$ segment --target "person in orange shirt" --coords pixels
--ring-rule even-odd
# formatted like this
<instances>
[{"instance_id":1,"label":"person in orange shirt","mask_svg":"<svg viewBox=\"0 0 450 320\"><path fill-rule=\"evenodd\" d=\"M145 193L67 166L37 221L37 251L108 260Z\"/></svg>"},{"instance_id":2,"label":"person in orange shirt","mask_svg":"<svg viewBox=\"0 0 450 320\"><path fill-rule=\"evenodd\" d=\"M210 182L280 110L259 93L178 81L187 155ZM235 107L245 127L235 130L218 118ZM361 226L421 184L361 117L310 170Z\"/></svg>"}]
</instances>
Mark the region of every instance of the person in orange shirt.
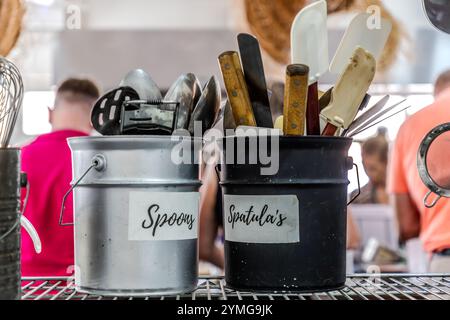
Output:
<instances>
[{"instance_id":1,"label":"person in orange shirt","mask_svg":"<svg viewBox=\"0 0 450 320\"><path fill-rule=\"evenodd\" d=\"M388 180L388 190L392 195L398 219L401 240L405 241L420 236L425 249L431 256L429 271L435 273L443 273L450 272L450 199L441 199L434 208L427 209L423 203L424 198L429 191L420 178L417 167L417 155L420 144L423 139L431 130L439 125L450 121L450 70L439 76L435 84L435 102L408 118L400 128L393 150L390 166L390 172ZM448 160L446 165L450 166Z\"/></svg>"}]
</instances>

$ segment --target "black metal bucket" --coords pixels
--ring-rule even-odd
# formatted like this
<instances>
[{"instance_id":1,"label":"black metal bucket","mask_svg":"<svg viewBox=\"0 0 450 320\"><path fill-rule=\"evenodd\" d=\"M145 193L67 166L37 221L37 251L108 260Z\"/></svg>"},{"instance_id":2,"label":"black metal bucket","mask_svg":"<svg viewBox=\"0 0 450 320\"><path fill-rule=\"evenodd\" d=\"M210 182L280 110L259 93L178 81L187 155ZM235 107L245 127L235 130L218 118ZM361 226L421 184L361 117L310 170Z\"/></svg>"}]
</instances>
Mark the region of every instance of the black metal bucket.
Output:
<instances>
[{"instance_id":1,"label":"black metal bucket","mask_svg":"<svg viewBox=\"0 0 450 320\"><path fill-rule=\"evenodd\" d=\"M257 291L300 291L333 290L344 286L346 275L346 228L348 172L353 166L353 161L347 154L353 140L347 138L329 137L279 137L279 146L271 146L270 139L258 137L233 137L223 138L222 143L221 165L219 167L221 184L223 195L223 211L225 234L225 278L227 286L238 290ZM274 155L279 149L279 171L273 175L261 175L260 169L264 166L259 158L256 164L248 164L256 150L248 151L250 146L256 146L259 154L262 146ZM234 163L245 153L245 164L235 164L228 162L234 158ZM231 144L234 154L226 160Z\"/></svg>"},{"instance_id":2,"label":"black metal bucket","mask_svg":"<svg viewBox=\"0 0 450 320\"><path fill-rule=\"evenodd\" d=\"M20 219L20 149L0 149L0 300L20 299L20 294Z\"/></svg>"}]
</instances>

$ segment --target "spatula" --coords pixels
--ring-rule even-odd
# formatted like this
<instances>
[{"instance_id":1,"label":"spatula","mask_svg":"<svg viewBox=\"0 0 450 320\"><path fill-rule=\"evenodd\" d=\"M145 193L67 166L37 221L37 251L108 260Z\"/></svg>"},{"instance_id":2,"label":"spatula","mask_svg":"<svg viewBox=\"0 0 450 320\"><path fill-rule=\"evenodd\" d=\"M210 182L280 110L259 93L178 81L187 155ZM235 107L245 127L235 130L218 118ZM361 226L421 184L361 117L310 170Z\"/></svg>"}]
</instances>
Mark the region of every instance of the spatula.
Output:
<instances>
[{"instance_id":1,"label":"spatula","mask_svg":"<svg viewBox=\"0 0 450 320\"><path fill-rule=\"evenodd\" d=\"M330 65L330 72L336 74L341 74L347 66L348 60L352 55L357 46L361 47L371 53L375 60L378 60L382 53L392 28L392 25L390 21L384 18L380 18L380 26L371 26L371 14L363 12L357 15L351 22L345 33Z\"/></svg>"},{"instance_id":2,"label":"spatula","mask_svg":"<svg viewBox=\"0 0 450 320\"><path fill-rule=\"evenodd\" d=\"M284 135L291 136L300 136L305 134L305 119L308 88L308 82L309 70L308 66L300 64L292 64L287 67L286 72L285 99L284 97L283 131Z\"/></svg>"},{"instance_id":3,"label":"spatula","mask_svg":"<svg viewBox=\"0 0 450 320\"><path fill-rule=\"evenodd\" d=\"M258 127L272 128L273 126L265 76L264 71L259 42L254 36L244 33L240 33L237 38L243 70L255 119Z\"/></svg>"},{"instance_id":4,"label":"spatula","mask_svg":"<svg viewBox=\"0 0 450 320\"><path fill-rule=\"evenodd\" d=\"M321 111L321 117L328 123L321 135L333 136L339 128L347 129L353 121L375 75L376 67L376 62L372 54L360 47L357 47L347 65L344 71L340 76L337 83L333 89L331 95L331 101L329 105Z\"/></svg>"},{"instance_id":5,"label":"spatula","mask_svg":"<svg viewBox=\"0 0 450 320\"><path fill-rule=\"evenodd\" d=\"M255 126L257 125L253 111L247 87L240 62L238 53L233 51L229 51L221 54L218 58L228 97L235 121L237 126L241 125L248 126Z\"/></svg>"},{"instance_id":6,"label":"spatula","mask_svg":"<svg viewBox=\"0 0 450 320\"><path fill-rule=\"evenodd\" d=\"M298 13L292 25L291 32L291 50L292 64L304 64L309 66L309 86L306 116L307 126L307 135L320 135L320 129L318 95L318 80L322 74L326 72L329 66L328 45L327 18L327 5L325 0L320 0L305 7Z\"/></svg>"}]
</instances>

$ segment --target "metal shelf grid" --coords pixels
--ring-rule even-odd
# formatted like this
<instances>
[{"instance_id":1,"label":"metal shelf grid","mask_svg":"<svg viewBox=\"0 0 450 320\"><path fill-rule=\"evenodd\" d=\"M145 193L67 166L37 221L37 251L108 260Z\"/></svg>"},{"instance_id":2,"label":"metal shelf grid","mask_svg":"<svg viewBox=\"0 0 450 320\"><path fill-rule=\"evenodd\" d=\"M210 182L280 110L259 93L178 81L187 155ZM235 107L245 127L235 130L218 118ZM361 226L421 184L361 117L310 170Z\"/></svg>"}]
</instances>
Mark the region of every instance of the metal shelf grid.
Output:
<instances>
[{"instance_id":1,"label":"metal shelf grid","mask_svg":"<svg viewBox=\"0 0 450 320\"><path fill-rule=\"evenodd\" d=\"M354 275L348 276L345 287L339 290L327 292L305 293L278 292L268 293L253 293L236 291L226 287L223 277L210 278L206 277L200 277L198 288L190 294L171 296L149 297L122 297L100 296L76 292L73 281L67 278L58 277L48 278L23 278L22 283L22 300L131 300L135 299L144 300L209 300L250 301L261 300L265 301L276 300L450 300L450 275L414 275L384 274L382 275Z\"/></svg>"}]
</instances>

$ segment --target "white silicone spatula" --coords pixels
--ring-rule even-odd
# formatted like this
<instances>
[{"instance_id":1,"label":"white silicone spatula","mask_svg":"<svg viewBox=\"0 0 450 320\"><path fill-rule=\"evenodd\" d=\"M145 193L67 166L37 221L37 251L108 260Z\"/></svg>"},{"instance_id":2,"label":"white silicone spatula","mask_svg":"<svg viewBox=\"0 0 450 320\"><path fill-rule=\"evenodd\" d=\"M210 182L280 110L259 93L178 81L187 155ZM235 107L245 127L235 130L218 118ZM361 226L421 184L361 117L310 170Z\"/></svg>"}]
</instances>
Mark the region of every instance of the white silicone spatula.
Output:
<instances>
[{"instance_id":1,"label":"white silicone spatula","mask_svg":"<svg viewBox=\"0 0 450 320\"><path fill-rule=\"evenodd\" d=\"M291 56L292 64L301 64L309 66L309 83L307 109L306 118L308 135L316 135L320 134L318 94L318 78L327 71L329 66L328 45L327 18L327 5L325 0L319 0L303 8L297 15L293 22L291 30Z\"/></svg>"},{"instance_id":2,"label":"white silicone spatula","mask_svg":"<svg viewBox=\"0 0 450 320\"><path fill-rule=\"evenodd\" d=\"M356 47L360 47L371 53L376 60L378 60L382 53L392 28L392 25L390 21L381 17L378 19L370 14L365 12L357 15L351 22L347 29L332 61L330 65L330 72L336 74L341 74L348 64L348 60L352 55Z\"/></svg>"}]
</instances>

